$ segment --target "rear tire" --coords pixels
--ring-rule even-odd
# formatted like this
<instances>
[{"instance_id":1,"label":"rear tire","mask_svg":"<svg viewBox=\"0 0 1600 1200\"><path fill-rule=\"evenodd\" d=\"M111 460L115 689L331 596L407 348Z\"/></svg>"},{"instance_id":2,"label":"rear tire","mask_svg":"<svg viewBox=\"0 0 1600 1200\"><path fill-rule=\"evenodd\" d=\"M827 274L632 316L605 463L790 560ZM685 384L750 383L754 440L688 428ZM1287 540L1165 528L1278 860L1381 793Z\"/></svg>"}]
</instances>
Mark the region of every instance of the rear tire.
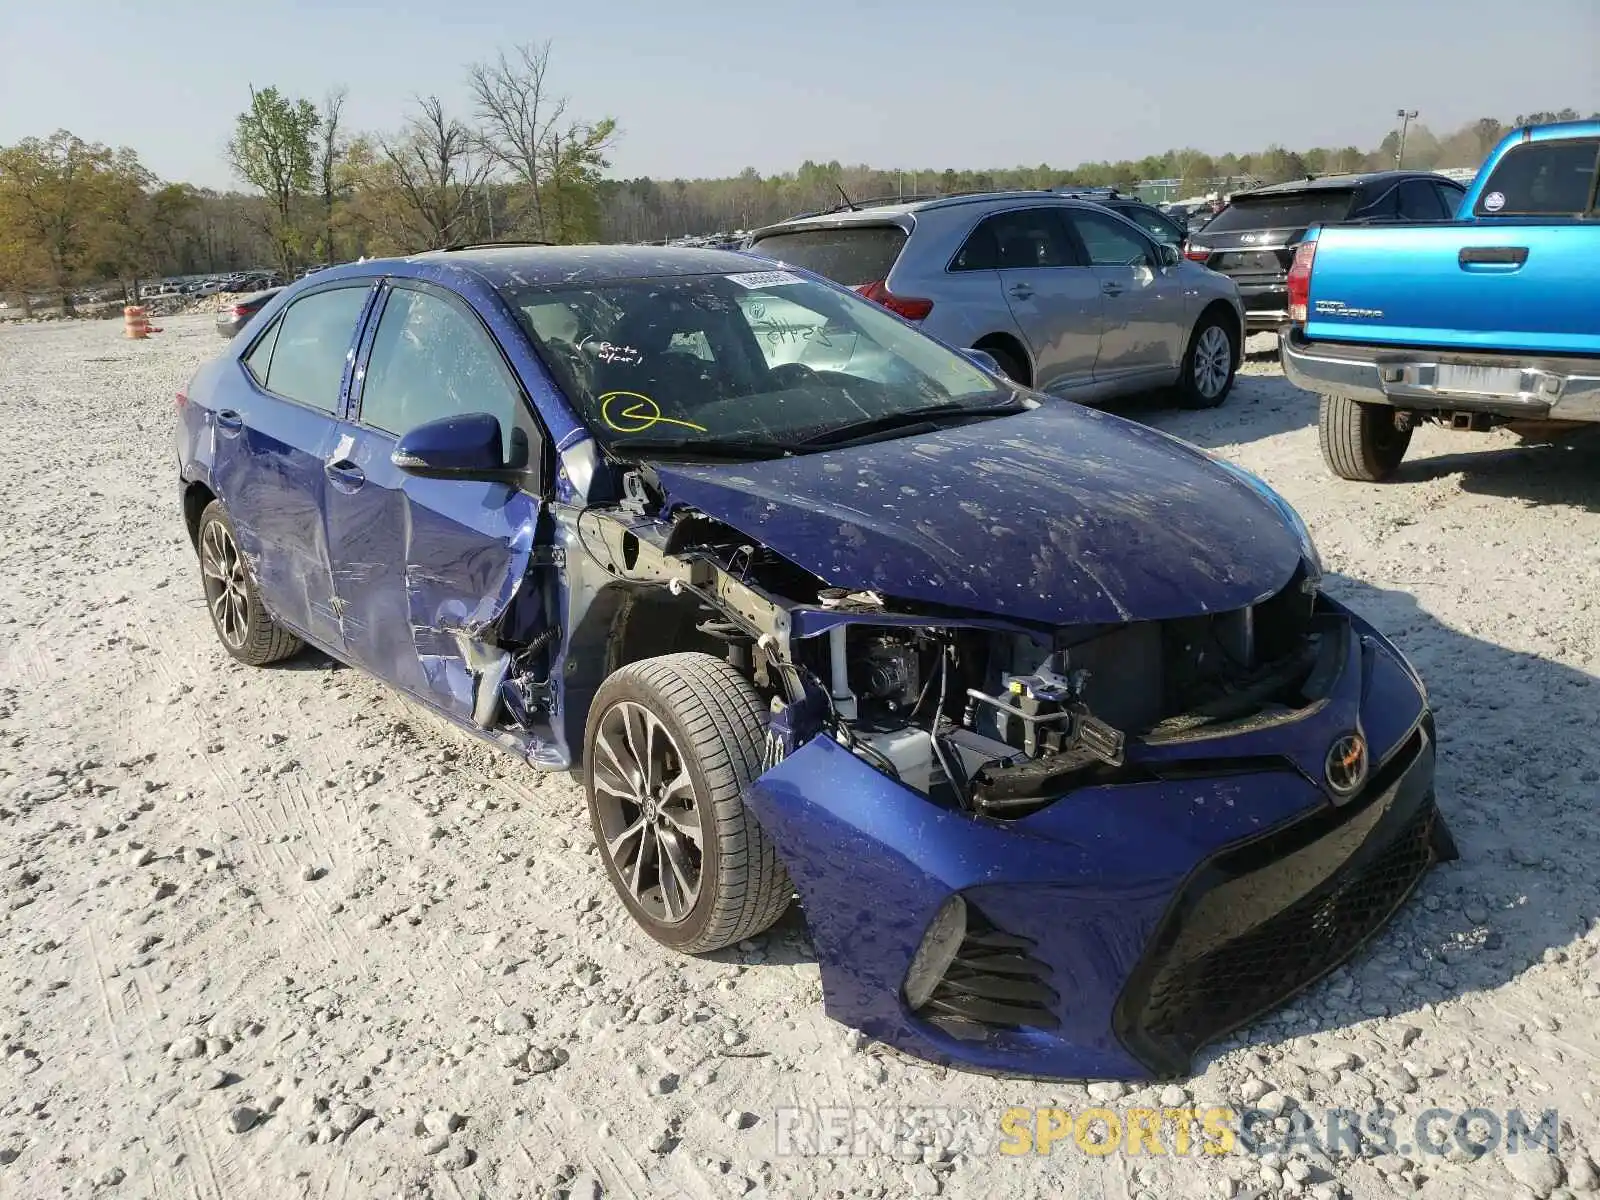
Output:
<instances>
[{"instance_id":1,"label":"rear tire","mask_svg":"<svg viewBox=\"0 0 1600 1200\"><path fill-rule=\"evenodd\" d=\"M1197 410L1214 408L1223 404L1232 388L1241 357L1242 340L1227 320L1216 311L1203 314L1193 331L1185 355L1177 387L1178 400L1184 408Z\"/></svg>"},{"instance_id":2,"label":"rear tire","mask_svg":"<svg viewBox=\"0 0 1600 1200\"><path fill-rule=\"evenodd\" d=\"M1325 463L1336 476L1346 480L1364 482L1381 482L1391 477L1404 458L1412 436L1412 428L1400 429L1395 424L1396 410L1385 405L1365 404L1346 397L1322 395L1319 404L1319 441Z\"/></svg>"},{"instance_id":3,"label":"rear tire","mask_svg":"<svg viewBox=\"0 0 1600 1200\"><path fill-rule=\"evenodd\" d=\"M1020 361L1015 353L1003 347L992 345L977 346L993 357L1003 373L1012 381L1024 387L1029 386L1028 373L1025 364Z\"/></svg>"},{"instance_id":4,"label":"rear tire","mask_svg":"<svg viewBox=\"0 0 1600 1200\"><path fill-rule=\"evenodd\" d=\"M585 729L584 777L593 834L608 876L635 921L658 942L688 953L707 953L752 937L776 922L792 902L793 886L772 844L741 798L745 788L760 774L765 737L765 707L752 685L727 662L703 653L676 653L631 663L606 678L593 699Z\"/></svg>"},{"instance_id":5,"label":"rear tire","mask_svg":"<svg viewBox=\"0 0 1600 1200\"><path fill-rule=\"evenodd\" d=\"M235 659L247 665L260 666L287 658L299 652L303 644L298 637L277 625L262 604L249 567L238 548L231 520L221 502L215 499L205 507L198 522L196 543L202 574L203 589L213 627L223 648Z\"/></svg>"}]
</instances>

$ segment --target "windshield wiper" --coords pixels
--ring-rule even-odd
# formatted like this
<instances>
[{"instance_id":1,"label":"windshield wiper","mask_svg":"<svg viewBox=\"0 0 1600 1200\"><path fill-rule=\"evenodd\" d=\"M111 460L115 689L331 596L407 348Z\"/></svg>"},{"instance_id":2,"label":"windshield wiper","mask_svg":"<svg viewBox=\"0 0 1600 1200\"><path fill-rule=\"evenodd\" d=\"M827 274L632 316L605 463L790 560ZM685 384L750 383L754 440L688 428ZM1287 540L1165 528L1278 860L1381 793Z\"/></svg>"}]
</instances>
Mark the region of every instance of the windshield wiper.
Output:
<instances>
[{"instance_id":1,"label":"windshield wiper","mask_svg":"<svg viewBox=\"0 0 1600 1200\"><path fill-rule=\"evenodd\" d=\"M690 437L625 437L611 440L609 450L614 455L628 457L659 455L690 457L722 461L748 461L780 457L792 451L790 446L776 441L760 439L725 439Z\"/></svg>"},{"instance_id":2,"label":"windshield wiper","mask_svg":"<svg viewBox=\"0 0 1600 1200\"><path fill-rule=\"evenodd\" d=\"M933 425L945 419L1002 416L1026 411L1030 406L1012 394L1002 401L979 404L947 404L927 405L871 417L866 417L835 426L799 441L798 446L811 448L840 445L859 439L908 427Z\"/></svg>"}]
</instances>

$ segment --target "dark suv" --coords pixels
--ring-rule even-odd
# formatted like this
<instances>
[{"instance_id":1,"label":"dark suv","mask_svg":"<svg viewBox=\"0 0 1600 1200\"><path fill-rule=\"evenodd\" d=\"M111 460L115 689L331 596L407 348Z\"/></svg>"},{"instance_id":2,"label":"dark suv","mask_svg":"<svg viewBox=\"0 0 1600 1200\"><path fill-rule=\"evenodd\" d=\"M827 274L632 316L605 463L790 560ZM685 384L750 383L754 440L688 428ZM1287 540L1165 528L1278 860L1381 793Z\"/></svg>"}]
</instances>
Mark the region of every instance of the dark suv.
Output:
<instances>
[{"instance_id":1,"label":"dark suv","mask_svg":"<svg viewBox=\"0 0 1600 1200\"><path fill-rule=\"evenodd\" d=\"M1287 275L1297 247L1311 225L1358 222L1394 223L1451 220L1465 189L1461 184L1444 176L1421 172L1387 171L1377 173L1330 175L1282 183L1234 195L1227 207L1191 237L1185 251L1188 258L1235 279L1245 305L1248 332L1275 331L1287 321Z\"/></svg>"}]
</instances>

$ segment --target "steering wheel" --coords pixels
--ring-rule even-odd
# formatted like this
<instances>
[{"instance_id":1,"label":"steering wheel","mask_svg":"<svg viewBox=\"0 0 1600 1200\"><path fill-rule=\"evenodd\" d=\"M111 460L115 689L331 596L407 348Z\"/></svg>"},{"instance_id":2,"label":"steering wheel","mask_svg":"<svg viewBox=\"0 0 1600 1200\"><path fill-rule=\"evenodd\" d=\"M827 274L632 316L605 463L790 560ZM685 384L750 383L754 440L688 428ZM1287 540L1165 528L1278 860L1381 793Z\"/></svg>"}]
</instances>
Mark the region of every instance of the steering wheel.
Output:
<instances>
[{"instance_id":1,"label":"steering wheel","mask_svg":"<svg viewBox=\"0 0 1600 1200\"><path fill-rule=\"evenodd\" d=\"M798 387L816 378L818 373L808 365L796 361L777 365L769 369L769 379L783 388Z\"/></svg>"}]
</instances>

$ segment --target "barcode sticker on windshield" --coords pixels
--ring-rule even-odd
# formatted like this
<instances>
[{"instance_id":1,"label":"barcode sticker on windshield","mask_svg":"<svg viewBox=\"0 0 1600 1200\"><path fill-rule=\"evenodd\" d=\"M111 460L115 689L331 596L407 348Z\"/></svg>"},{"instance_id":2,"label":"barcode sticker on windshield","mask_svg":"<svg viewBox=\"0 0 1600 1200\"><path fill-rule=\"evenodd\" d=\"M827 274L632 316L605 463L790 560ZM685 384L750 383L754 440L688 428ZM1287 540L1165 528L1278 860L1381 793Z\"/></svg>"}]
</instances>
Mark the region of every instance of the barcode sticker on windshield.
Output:
<instances>
[{"instance_id":1,"label":"barcode sticker on windshield","mask_svg":"<svg viewBox=\"0 0 1600 1200\"><path fill-rule=\"evenodd\" d=\"M802 278L789 272L778 270L727 275L727 279L748 289L757 289L785 285L799 284L805 282Z\"/></svg>"}]
</instances>

